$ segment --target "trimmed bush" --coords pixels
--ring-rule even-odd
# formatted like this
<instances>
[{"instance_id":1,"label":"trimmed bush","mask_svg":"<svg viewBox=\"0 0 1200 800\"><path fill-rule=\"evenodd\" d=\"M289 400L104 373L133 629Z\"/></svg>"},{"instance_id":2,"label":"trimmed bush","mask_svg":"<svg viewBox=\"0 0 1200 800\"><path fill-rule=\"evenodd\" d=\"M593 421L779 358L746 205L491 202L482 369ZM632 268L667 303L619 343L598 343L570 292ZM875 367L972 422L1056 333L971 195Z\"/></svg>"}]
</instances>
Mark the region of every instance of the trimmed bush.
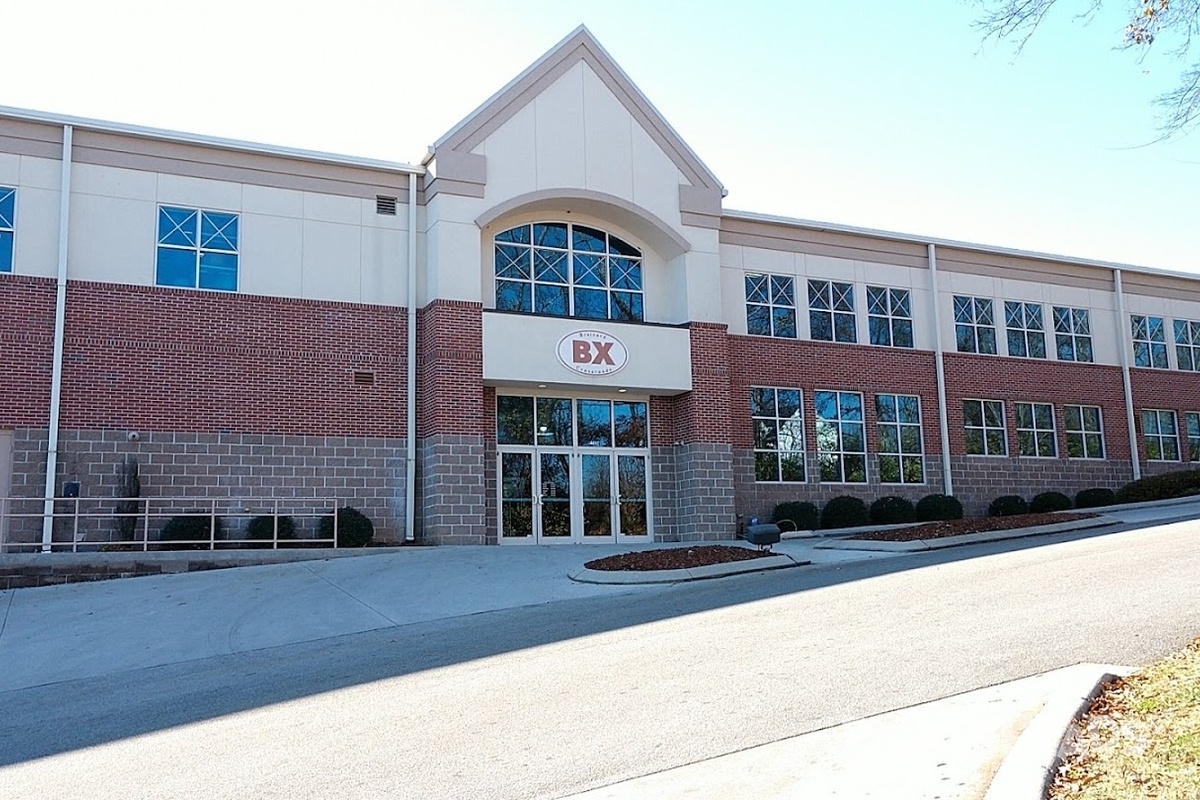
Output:
<instances>
[{"instance_id":1,"label":"trimmed bush","mask_svg":"<svg viewBox=\"0 0 1200 800\"><path fill-rule=\"evenodd\" d=\"M1072 509L1072 500L1066 495L1055 490L1038 494L1029 502L1029 513L1045 513Z\"/></svg>"},{"instance_id":2,"label":"trimmed bush","mask_svg":"<svg viewBox=\"0 0 1200 800\"><path fill-rule=\"evenodd\" d=\"M831 529L855 527L867 525L870 521L866 504L861 499L851 496L840 496L832 499L826 503L821 513L820 521L822 529Z\"/></svg>"},{"instance_id":3,"label":"trimmed bush","mask_svg":"<svg viewBox=\"0 0 1200 800\"><path fill-rule=\"evenodd\" d=\"M820 516L816 505L810 502L791 501L777 504L773 509L772 522L779 523L784 520L790 520L794 525L793 530L816 530L820 524Z\"/></svg>"},{"instance_id":4,"label":"trimmed bush","mask_svg":"<svg viewBox=\"0 0 1200 800\"><path fill-rule=\"evenodd\" d=\"M930 494L920 499L915 507L917 521L922 522L958 520L963 518L964 514L961 502L954 497L942 494Z\"/></svg>"},{"instance_id":5,"label":"trimmed bush","mask_svg":"<svg viewBox=\"0 0 1200 800\"><path fill-rule=\"evenodd\" d=\"M1014 516L1029 513L1029 505L1022 497L1015 495L1008 495L995 498L989 506L988 513L990 517L1007 516Z\"/></svg>"},{"instance_id":6,"label":"trimmed bush","mask_svg":"<svg viewBox=\"0 0 1200 800\"><path fill-rule=\"evenodd\" d=\"M916 522L916 511L912 502L905 498L897 496L884 496L871 503L869 515L871 523L876 525Z\"/></svg>"},{"instance_id":7,"label":"trimmed bush","mask_svg":"<svg viewBox=\"0 0 1200 800\"><path fill-rule=\"evenodd\" d=\"M212 538L219 541L223 538L223 525L220 517L211 517L201 510L170 518L159 533L159 541L163 543L162 548L174 550L199 549L208 549L206 543ZM194 540L199 543L186 543Z\"/></svg>"},{"instance_id":8,"label":"trimmed bush","mask_svg":"<svg viewBox=\"0 0 1200 800\"><path fill-rule=\"evenodd\" d=\"M1146 477L1126 484L1115 492L1116 503L1127 503L1148 501L1187 496L1200 493L1200 470L1187 470Z\"/></svg>"},{"instance_id":9,"label":"trimmed bush","mask_svg":"<svg viewBox=\"0 0 1200 800\"><path fill-rule=\"evenodd\" d=\"M249 540L254 540L250 547L269 547L274 534L275 526L274 517L270 515L262 515L253 518L247 526L245 538ZM296 526L293 518L289 516L279 516L278 521L278 537L280 541L296 539Z\"/></svg>"},{"instance_id":10,"label":"trimmed bush","mask_svg":"<svg viewBox=\"0 0 1200 800\"><path fill-rule=\"evenodd\" d=\"M1106 488L1091 488L1083 490L1076 494L1074 503L1076 508L1094 508L1108 506L1112 505L1116 503L1116 497L1113 490Z\"/></svg>"},{"instance_id":11,"label":"trimmed bush","mask_svg":"<svg viewBox=\"0 0 1200 800\"><path fill-rule=\"evenodd\" d=\"M370 519L353 507L345 506L337 510L337 547L364 547L373 538L374 526ZM332 516L321 517L318 530L319 539L332 539L334 535L334 521Z\"/></svg>"}]
</instances>

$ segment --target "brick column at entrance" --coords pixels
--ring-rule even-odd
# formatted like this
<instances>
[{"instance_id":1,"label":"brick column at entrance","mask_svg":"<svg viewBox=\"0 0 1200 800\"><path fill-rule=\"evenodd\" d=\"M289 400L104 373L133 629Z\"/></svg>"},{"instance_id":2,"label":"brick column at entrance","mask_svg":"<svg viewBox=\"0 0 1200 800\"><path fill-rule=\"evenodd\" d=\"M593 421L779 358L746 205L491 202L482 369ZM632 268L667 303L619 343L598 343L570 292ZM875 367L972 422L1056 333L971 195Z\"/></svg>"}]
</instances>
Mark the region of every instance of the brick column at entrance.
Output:
<instances>
[{"instance_id":1,"label":"brick column at entrance","mask_svg":"<svg viewBox=\"0 0 1200 800\"><path fill-rule=\"evenodd\" d=\"M441 544L485 544L485 491L484 450L487 421L483 405L482 304L472 302L436 300L421 310L418 316L417 526L421 540Z\"/></svg>"}]
</instances>

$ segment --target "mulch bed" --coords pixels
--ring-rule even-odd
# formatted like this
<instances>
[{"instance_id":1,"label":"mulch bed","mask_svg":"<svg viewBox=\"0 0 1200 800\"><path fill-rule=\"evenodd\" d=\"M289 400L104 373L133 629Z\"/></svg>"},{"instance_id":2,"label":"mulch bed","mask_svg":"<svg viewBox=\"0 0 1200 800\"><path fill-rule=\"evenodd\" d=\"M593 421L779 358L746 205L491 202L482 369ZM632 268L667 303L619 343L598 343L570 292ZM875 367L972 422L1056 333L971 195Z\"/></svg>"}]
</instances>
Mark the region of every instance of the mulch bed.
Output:
<instances>
[{"instance_id":1,"label":"mulch bed","mask_svg":"<svg viewBox=\"0 0 1200 800\"><path fill-rule=\"evenodd\" d=\"M1097 514L1079 513L1044 513L999 517L967 519L925 523L909 527L859 534L846 538L854 540L905 542L934 539L984 532L1030 527L1095 518Z\"/></svg>"},{"instance_id":2,"label":"mulch bed","mask_svg":"<svg viewBox=\"0 0 1200 800\"><path fill-rule=\"evenodd\" d=\"M648 571L682 569L746 560L767 556L772 553L737 546L721 545L701 545L703 546L667 548L620 554L586 562L584 566L589 569L604 571Z\"/></svg>"}]
</instances>

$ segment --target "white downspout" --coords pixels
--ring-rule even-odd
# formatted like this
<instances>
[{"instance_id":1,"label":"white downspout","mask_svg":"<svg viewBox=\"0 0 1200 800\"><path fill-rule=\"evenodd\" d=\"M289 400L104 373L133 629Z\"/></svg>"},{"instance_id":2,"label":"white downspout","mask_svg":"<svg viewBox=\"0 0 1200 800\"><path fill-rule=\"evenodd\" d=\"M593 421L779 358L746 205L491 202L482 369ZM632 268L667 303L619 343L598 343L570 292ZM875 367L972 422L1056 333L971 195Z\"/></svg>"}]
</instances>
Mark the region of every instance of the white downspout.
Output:
<instances>
[{"instance_id":1,"label":"white downspout","mask_svg":"<svg viewBox=\"0 0 1200 800\"><path fill-rule=\"evenodd\" d=\"M64 124L61 165L60 202L55 322L50 403L49 412L46 474L43 515L42 552L51 552L52 548L57 474L57 455L59 432L65 327L69 225L73 128Z\"/></svg>"},{"instance_id":2,"label":"white downspout","mask_svg":"<svg viewBox=\"0 0 1200 800\"><path fill-rule=\"evenodd\" d=\"M1135 422L1135 412L1132 393L1128 346L1125 332L1129 330L1129 323L1125 309L1121 269L1114 269L1113 272L1118 320L1116 328L1122 373L1127 425L1131 458L1133 480L1141 478L1140 462Z\"/></svg>"},{"instance_id":3,"label":"white downspout","mask_svg":"<svg viewBox=\"0 0 1200 800\"><path fill-rule=\"evenodd\" d=\"M407 305L406 365L407 379L406 410L406 463L405 542L413 542L415 538L416 417L417 413L416 379L417 291L417 174L411 172L408 177Z\"/></svg>"},{"instance_id":4,"label":"white downspout","mask_svg":"<svg viewBox=\"0 0 1200 800\"><path fill-rule=\"evenodd\" d=\"M932 303L932 316L934 329L936 379L938 403L944 494L953 496L953 486L951 472L951 458L949 442L946 392L940 312L940 301L937 272L936 244L928 243L928 261L931 279Z\"/></svg>"}]
</instances>

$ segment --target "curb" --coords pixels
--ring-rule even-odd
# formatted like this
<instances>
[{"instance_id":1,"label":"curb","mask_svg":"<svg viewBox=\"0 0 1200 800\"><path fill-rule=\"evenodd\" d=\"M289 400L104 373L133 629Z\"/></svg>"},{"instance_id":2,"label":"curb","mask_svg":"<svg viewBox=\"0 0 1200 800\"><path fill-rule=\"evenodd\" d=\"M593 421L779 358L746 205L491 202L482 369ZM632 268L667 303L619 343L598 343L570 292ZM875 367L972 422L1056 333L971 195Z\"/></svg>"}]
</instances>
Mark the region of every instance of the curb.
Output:
<instances>
[{"instance_id":1,"label":"curb","mask_svg":"<svg viewBox=\"0 0 1200 800\"><path fill-rule=\"evenodd\" d=\"M1101 514L1097 518L1022 528L983 532L942 538L904 542L861 540L847 538L825 541L814 545L814 549L841 549L900 553L926 551L964 545L1021 538L1119 524L1121 520Z\"/></svg>"},{"instance_id":2,"label":"curb","mask_svg":"<svg viewBox=\"0 0 1200 800\"><path fill-rule=\"evenodd\" d=\"M812 561L796 559L781 553L773 555L741 561L721 563L686 569L643 571L608 571L583 568L569 575L570 580L582 583L616 585L657 584L686 582L724 577L730 575L770 571L808 565Z\"/></svg>"},{"instance_id":3,"label":"curb","mask_svg":"<svg viewBox=\"0 0 1200 800\"><path fill-rule=\"evenodd\" d=\"M1133 669L1112 665L1080 664L1070 668L1075 672L1070 677L1069 686L1049 700L1021 734L998 768L983 800L1043 800L1053 780L1064 753L1066 740L1071 727L1089 708L1107 681L1130 674Z\"/></svg>"}]
</instances>

